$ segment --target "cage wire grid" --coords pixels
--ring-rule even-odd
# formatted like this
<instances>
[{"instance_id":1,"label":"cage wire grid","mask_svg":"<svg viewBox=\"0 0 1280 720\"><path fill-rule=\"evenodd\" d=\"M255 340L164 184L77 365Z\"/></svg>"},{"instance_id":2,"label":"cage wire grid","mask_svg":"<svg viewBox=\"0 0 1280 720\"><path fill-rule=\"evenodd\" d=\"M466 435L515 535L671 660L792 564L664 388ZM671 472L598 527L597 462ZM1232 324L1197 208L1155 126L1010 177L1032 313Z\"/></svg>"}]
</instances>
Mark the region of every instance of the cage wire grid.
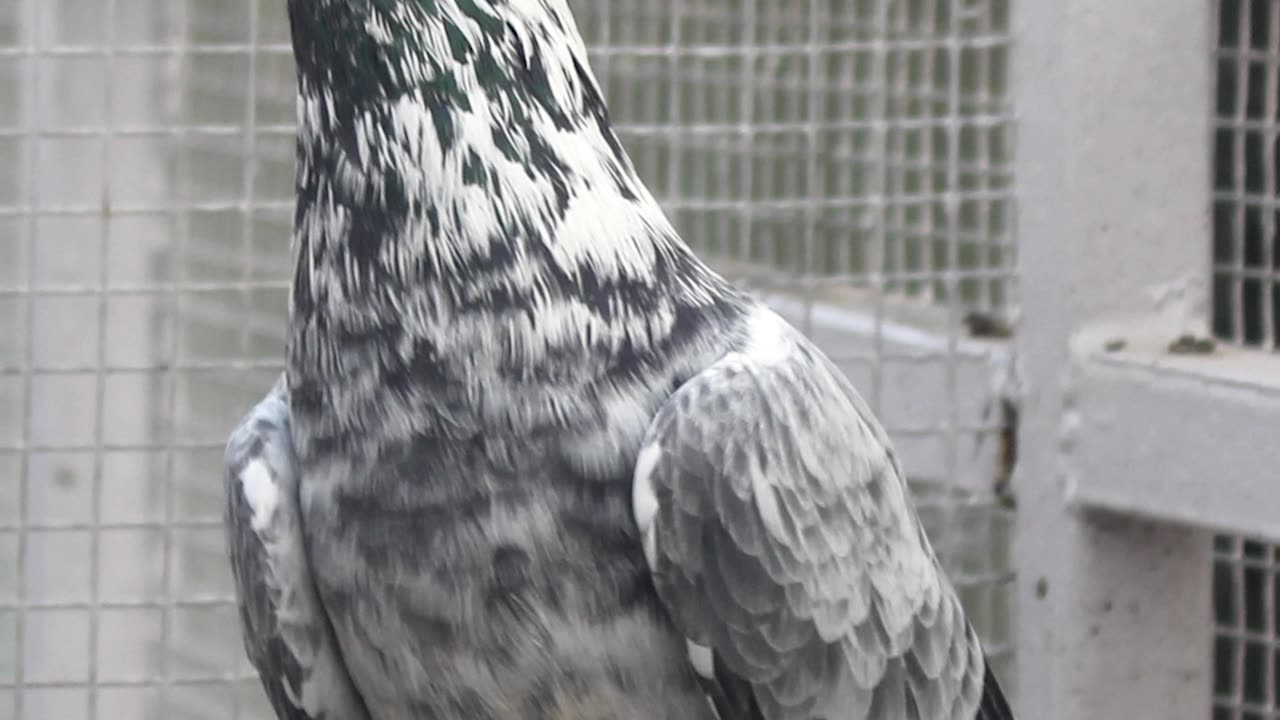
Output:
<instances>
[{"instance_id":1,"label":"cage wire grid","mask_svg":"<svg viewBox=\"0 0 1280 720\"><path fill-rule=\"evenodd\" d=\"M1271 0L1218 0L1217 81L1214 198L1214 328L1217 335L1242 344L1276 349L1280 326L1280 260L1276 232L1278 214L1276 136L1280 90L1280 4Z\"/></svg>"},{"instance_id":2,"label":"cage wire grid","mask_svg":"<svg viewBox=\"0 0 1280 720\"><path fill-rule=\"evenodd\" d=\"M0 639L0 715L0 719L267 718L271 716L240 645L220 527L222 446L230 426L269 386L281 367L293 178L293 81L284 3L279 0L19 0L0 9L0 230ZM804 298L806 330L815 303L852 303L873 316L873 334L838 357L897 438L936 444L951 462L1002 427L995 418L961 407L957 345L964 311L1001 312L1016 301L1007 94L1009 0L573 0L575 13L625 146L686 239L714 264L765 292ZM946 477L930 477L917 488L922 515L997 663L1012 688L1010 513L986 494L961 494ZM892 380L905 367L927 369L937 377L936 424L907 426L893 418ZM886 340L881 327L900 304L936 311L946 341L936 348L902 348Z\"/></svg>"},{"instance_id":3,"label":"cage wire grid","mask_svg":"<svg viewBox=\"0 0 1280 720\"><path fill-rule=\"evenodd\" d=\"M1277 132L1280 127L1280 0L1216 0L1216 78L1213 198L1212 279L1212 323L1215 336L1232 343L1275 351L1280 345L1280 200L1277 196L1277 166L1280 162ZM1214 599L1214 720L1280 720L1280 615L1276 597L1280 592L1280 547L1250 539L1223 535L1215 538Z\"/></svg>"}]
</instances>

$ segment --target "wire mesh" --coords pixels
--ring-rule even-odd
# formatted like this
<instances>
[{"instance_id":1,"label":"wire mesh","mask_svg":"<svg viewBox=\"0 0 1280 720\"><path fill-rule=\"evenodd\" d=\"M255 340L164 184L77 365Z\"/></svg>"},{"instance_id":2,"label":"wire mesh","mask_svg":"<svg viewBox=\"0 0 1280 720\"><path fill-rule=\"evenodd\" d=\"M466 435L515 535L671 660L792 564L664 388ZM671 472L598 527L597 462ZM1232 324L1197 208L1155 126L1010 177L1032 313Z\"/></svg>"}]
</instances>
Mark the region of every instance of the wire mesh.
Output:
<instances>
[{"instance_id":1,"label":"wire mesh","mask_svg":"<svg viewBox=\"0 0 1280 720\"><path fill-rule=\"evenodd\" d=\"M284 4L276 0L20 0L0 6L0 99L0 156L0 548L0 649L0 715L0 719L270 718L240 647L220 529L221 449L230 425L270 384L281 364L292 190L293 79ZM1002 310L1015 302L1006 84L1008 0L575 0L572 4L626 147L686 238L711 259L755 284L814 297L834 287L866 290L879 321L894 298L913 297L942 310L948 342L910 361L938 367L937 427L918 431L942 442L953 461L961 449L955 342L965 309ZM1011 686L1009 512L989 498L964 495L944 484L921 486L922 515L943 548L962 593ZM877 335L863 392L874 398L895 366Z\"/></svg>"},{"instance_id":2,"label":"wire mesh","mask_svg":"<svg viewBox=\"0 0 1280 720\"><path fill-rule=\"evenodd\" d=\"M1280 246L1276 231L1280 205L1277 195L1277 129L1280 118L1280 3L1275 0L1218 0L1218 14L1213 256L1214 265L1213 286L1214 328L1216 335L1239 343L1275 349L1280 332Z\"/></svg>"},{"instance_id":3,"label":"wire mesh","mask_svg":"<svg viewBox=\"0 0 1280 720\"><path fill-rule=\"evenodd\" d=\"M1280 204L1277 182L1277 131L1280 127L1280 0L1217 0L1216 97L1214 153L1213 296L1212 319L1215 336L1241 344L1276 350L1280 336ZM1215 609L1214 720L1275 720L1280 717L1280 619L1276 612L1279 548L1246 538L1220 536L1215 539L1214 605Z\"/></svg>"},{"instance_id":4,"label":"wire mesh","mask_svg":"<svg viewBox=\"0 0 1280 720\"><path fill-rule=\"evenodd\" d=\"M881 284L883 289L944 299L953 291L968 307L1002 307L1009 303L1013 276L1011 143L1007 90L1008 0L828 0L732 2L728 0L666 0L659 2L572 2L624 140L641 172L687 236L704 254L770 268L762 282L811 288L816 284Z\"/></svg>"},{"instance_id":5,"label":"wire mesh","mask_svg":"<svg viewBox=\"0 0 1280 720\"><path fill-rule=\"evenodd\" d=\"M1215 540L1215 625L1214 720L1274 720L1280 716L1280 615L1277 610L1277 596L1280 592L1280 548L1254 540L1222 536Z\"/></svg>"}]
</instances>

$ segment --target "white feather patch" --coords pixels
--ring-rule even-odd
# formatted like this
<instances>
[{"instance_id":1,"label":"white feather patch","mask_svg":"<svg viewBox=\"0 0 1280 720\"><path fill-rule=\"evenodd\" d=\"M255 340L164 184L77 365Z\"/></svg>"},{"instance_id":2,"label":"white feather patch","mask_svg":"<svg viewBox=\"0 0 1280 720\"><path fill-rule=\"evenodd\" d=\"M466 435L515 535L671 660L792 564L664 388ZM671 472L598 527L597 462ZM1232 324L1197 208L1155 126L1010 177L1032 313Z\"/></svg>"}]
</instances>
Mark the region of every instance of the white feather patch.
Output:
<instances>
[{"instance_id":1,"label":"white feather patch","mask_svg":"<svg viewBox=\"0 0 1280 720\"><path fill-rule=\"evenodd\" d=\"M279 491L266 464L259 460L254 460L245 467L240 477L243 492L252 512L251 526L256 531L261 531L269 524L279 503Z\"/></svg>"},{"instance_id":2,"label":"white feather patch","mask_svg":"<svg viewBox=\"0 0 1280 720\"><path fill-rule=\"evenodd\" d=\"M637 457L633 486L633 513L642 537L645 556L651 569L656 565L656 546L655 521L659 506L652 482L652 474L662 453L660 446L655 443L644 446Z\"/></svg>"},{"instance_id":3,"label":"white feather patch","mask_svg":"<svg viewBox=\"0 0 1280 720\"><path fill-rule=\"evenodd\" d=\"M686 640L687 651L689 659L696 673L704 679L714 679L714 658L711 648Z\"/></svg>"},{"instance_id":4,"label":"white feather patch","mask_svg":"<svg viewBox=\"0 0 1280 720\"><path fill-rule=\"evenodd\" d=\"M783 362L788 358L795 346L794 340L791 336L792 329L780 316L766 307L758 306L748 319L746 345L743 354L751 360L762 365L773 365Z\"/></svg>"}]
</instances>

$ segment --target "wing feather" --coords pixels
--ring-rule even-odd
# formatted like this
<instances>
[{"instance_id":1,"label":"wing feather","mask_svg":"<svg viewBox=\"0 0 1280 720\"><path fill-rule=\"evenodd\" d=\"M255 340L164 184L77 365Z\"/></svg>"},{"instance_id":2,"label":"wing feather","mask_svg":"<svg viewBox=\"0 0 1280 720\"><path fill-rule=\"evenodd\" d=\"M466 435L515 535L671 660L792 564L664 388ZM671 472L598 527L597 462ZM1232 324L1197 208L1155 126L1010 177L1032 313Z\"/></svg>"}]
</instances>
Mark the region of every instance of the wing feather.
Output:
<instances>
[{"instance_id":1,"label":"wing feather","mask_svg":"<svg viewBox=\"0 0 1280 720\"><path fill-rule=\"evenodd\" d=\"M303 543L298 506L298 477L290 430L287 390L282 377L268 395L246 415L229 438L225 459L225 526L246 652L259 675L266 693L279 720L367 720L367 713L353 687L313 584Z\"/></svg>"},{"instance_id":2,"label":"wing feather","mask_svg":"<svg viewBox=\"0 0 1280 720\"><path fill-rule=\"evenodd\" d=\"M743 351L731 353L684 384L658 412L647 433L635 482L656 498L640 522L658 592L679 629L695 642L712 647L718 689L712 698L734 698L730 712L741 707L745 684L758 714L766 720L903 718L908 720L1012 718L974 632L923 533L887 436L849 382L814 346L773 314L760 310L747 323Z\"/></svg>"}]
</instances>

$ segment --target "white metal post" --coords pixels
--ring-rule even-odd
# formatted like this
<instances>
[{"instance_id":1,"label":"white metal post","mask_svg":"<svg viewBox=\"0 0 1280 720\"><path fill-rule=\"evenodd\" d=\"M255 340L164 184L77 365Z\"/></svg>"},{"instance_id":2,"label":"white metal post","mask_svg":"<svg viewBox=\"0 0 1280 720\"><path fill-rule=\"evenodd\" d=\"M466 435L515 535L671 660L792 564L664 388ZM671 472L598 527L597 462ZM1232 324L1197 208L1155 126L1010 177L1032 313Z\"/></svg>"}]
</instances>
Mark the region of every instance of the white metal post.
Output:
<instances>
[{"instance_id":1,"label":"white metal post","mask_svg":"<svg viewBox=\"0 0 1280 720\"><path fill-rule=\"evenodd\" d=\"M1019 3L1015 10L1014 97L1019 116L1016 170L1020 190L1019 227L1023 314L1017 343L1027 390L1016 479L1020 507L1017 520L1019 707L1022 716L1048 720L1091 718L1204 718L1210 716L1212 615L1210 538L1204 530L1160 524L1088 509L1069 500L1080 473L1090 473L1091 482L1105 482L1099 475L1144 472L1137 454L1122 466L1098 467L1076 443L1081 428L1096 420L1079 411L1081 388L1074 378L1069 341L1086 324L1151 305L1150 286L1192 276L1204 279L1209 253L1210 3L1203 0L1060 0Z\"/></svg>"}]
</instances>

